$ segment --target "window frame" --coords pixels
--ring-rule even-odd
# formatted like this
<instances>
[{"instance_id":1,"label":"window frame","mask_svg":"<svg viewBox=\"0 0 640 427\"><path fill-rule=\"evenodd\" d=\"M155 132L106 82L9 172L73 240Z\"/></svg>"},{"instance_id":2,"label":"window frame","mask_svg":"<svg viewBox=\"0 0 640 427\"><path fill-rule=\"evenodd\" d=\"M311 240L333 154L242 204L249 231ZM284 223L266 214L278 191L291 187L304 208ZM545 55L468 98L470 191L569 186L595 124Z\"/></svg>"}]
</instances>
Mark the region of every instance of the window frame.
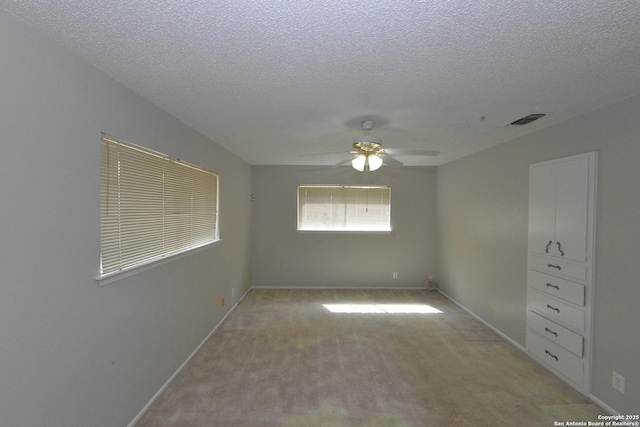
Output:
<instances>
[{"instance_id":1,"label":"window frame","mask_svg":"<svg viewBox=\"0 0 640 427\"><path fill-rule=\"evenodd\" d=\"M220 243L219 214L220 176L215 172L153 150L103 133L100 139L100 258L96 280L103 284L126 277Z\"/></svg>"},{"instance_id":2,"label":"window frame","mask_svg":"<svg viewBox=\"0 0 640 427\"><path fill-rule=\"evenodd\" d=\"M316 233L339 234L388 234L392 232L391 209L391 186L387 185L350 185L328 184L306 184L302 185L298 185L296 190L297 208L297 214L296 231L299 233ZM383 228L378 227L366 228L311 228L302 224L303 220L301 217L303 208L301 204L301 189L308 188L325 188L335 190L343 189L366 190L372 189L377 190L383 189L387 191L385 208L387 212L386 218L387 226ZM355 207L356 211L360 208L363 206L359 205Z\"/></svg>"}]
</instances>

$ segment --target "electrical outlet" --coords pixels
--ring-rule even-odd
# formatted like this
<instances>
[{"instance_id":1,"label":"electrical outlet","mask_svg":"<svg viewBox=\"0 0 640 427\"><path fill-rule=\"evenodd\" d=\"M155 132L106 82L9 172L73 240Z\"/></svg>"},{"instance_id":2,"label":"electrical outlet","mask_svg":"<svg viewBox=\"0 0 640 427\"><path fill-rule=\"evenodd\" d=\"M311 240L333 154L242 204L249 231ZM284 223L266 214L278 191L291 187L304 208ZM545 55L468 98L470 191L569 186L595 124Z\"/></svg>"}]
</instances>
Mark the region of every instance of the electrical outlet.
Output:
<instances>
[{"instance_id":1,"label":"electrical outlet","mask_svg":"<svg viewBox=\"0 0 640 427\"><path fill-rule=\"evenodd\" d=\"M393 272L393 278L396 279L398 278L398 272Z\"/></svg>"},{"instance_id":2,"label":"electrical outlet","mask_svg":"<svg viewBox=\"0 0 640 427\"><path fill-rule=\"evenodd\" d=\"M624 393L625 385L625 378L621 375L613 371L612 382L612 384L613 388L621 392L622 393Z\"/></svg>"}]
</instances>

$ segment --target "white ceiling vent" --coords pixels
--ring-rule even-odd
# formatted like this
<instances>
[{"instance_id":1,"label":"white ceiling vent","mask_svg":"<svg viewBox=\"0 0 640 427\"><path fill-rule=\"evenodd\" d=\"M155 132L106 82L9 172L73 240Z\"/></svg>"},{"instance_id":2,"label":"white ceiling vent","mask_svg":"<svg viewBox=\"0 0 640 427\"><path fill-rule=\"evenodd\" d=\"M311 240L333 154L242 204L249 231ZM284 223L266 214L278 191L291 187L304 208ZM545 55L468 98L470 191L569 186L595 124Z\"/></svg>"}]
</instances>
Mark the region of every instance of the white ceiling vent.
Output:
<instances>
[{"instance_id":1,"label":"white ceiling vent","mask_svg":"<svg viewBox=\"0 0 640 427\"><path fill-rule=\"evenodd\" d=\"M545 113L539 113L535 114L530 114L506 125L505 127L510 126L520 126L525 125L537 120L546 115Z\"/></svg>"}]
</instances>

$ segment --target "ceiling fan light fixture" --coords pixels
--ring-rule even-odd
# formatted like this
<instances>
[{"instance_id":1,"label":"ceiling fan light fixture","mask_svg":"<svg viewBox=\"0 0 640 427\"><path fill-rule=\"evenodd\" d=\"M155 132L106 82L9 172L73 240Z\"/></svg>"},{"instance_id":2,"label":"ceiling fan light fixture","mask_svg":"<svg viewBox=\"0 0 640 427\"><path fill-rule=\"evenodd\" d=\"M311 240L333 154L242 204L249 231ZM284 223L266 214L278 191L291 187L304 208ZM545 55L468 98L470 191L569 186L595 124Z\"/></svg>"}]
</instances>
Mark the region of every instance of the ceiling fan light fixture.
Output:
<instances>
[{"instance_id":1,"label":"ceiling fan light fixture","mask_svg":"<svg viewBox=\"0 0 640 427\"><path fill-rule=\"evenodd\" d=\"M370 171L374 171L378 169L382 166L383 162L382 158L376 155L369 155L367 159Z\"/></svg>"},{"instance_id":2,"label":"ceiling fan light fixture","mask_svg":"<svg viewBox=\"0 0 640 427\"><path fill-rule=\"evenodd\" d=\"M351 163L353 168L361 172L367 169L370 171L374 171L380 168L383 164L383 160L378 156L374 154L360 154L354 158Z\"/></svg>"},{"instance_id":3,"label":"ceiling fan light fixture","mask_svg":"<svg viewBox=\"0 0 640 427\"><path fill-rule=\"evenodd\" d=\"M353 168L361 172L364 171L366 163L367 163L367 158L364 154L360 154L354 158L351 163Z\"/></svg>"}]
</instances>

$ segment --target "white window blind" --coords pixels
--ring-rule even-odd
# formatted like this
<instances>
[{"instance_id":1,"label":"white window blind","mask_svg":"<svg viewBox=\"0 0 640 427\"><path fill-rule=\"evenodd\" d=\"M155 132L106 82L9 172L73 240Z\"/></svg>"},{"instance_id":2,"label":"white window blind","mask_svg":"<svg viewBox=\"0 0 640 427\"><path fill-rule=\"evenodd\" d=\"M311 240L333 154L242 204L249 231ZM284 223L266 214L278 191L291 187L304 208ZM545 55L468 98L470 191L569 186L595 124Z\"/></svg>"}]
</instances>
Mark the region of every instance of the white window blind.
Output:
<instances>
[{"instance_id":1,"label":"white window blind","mask_svg":"<svg viewBox=\"0 0 640 427\"><path fill-rule=\"evenodd\" d=\"M306 185L298 187L298 230L307 231L390 231L390 188L385 186L366 187L360 186L342 186Z\"/></svg>"},{"instance_id":2,"label":"white window blind","mask_svg":"<svg viewBox=\"0 0 640 427\"><path fill-rule=\"evenodd\" d=\"M109 137L103 136L101 140L101 183L100 230L101 244L100 277L104 277L211 243L218 240L217 214L218 208L218 176L214 173L133 144Z\"/></svg>"}]
</instances>

